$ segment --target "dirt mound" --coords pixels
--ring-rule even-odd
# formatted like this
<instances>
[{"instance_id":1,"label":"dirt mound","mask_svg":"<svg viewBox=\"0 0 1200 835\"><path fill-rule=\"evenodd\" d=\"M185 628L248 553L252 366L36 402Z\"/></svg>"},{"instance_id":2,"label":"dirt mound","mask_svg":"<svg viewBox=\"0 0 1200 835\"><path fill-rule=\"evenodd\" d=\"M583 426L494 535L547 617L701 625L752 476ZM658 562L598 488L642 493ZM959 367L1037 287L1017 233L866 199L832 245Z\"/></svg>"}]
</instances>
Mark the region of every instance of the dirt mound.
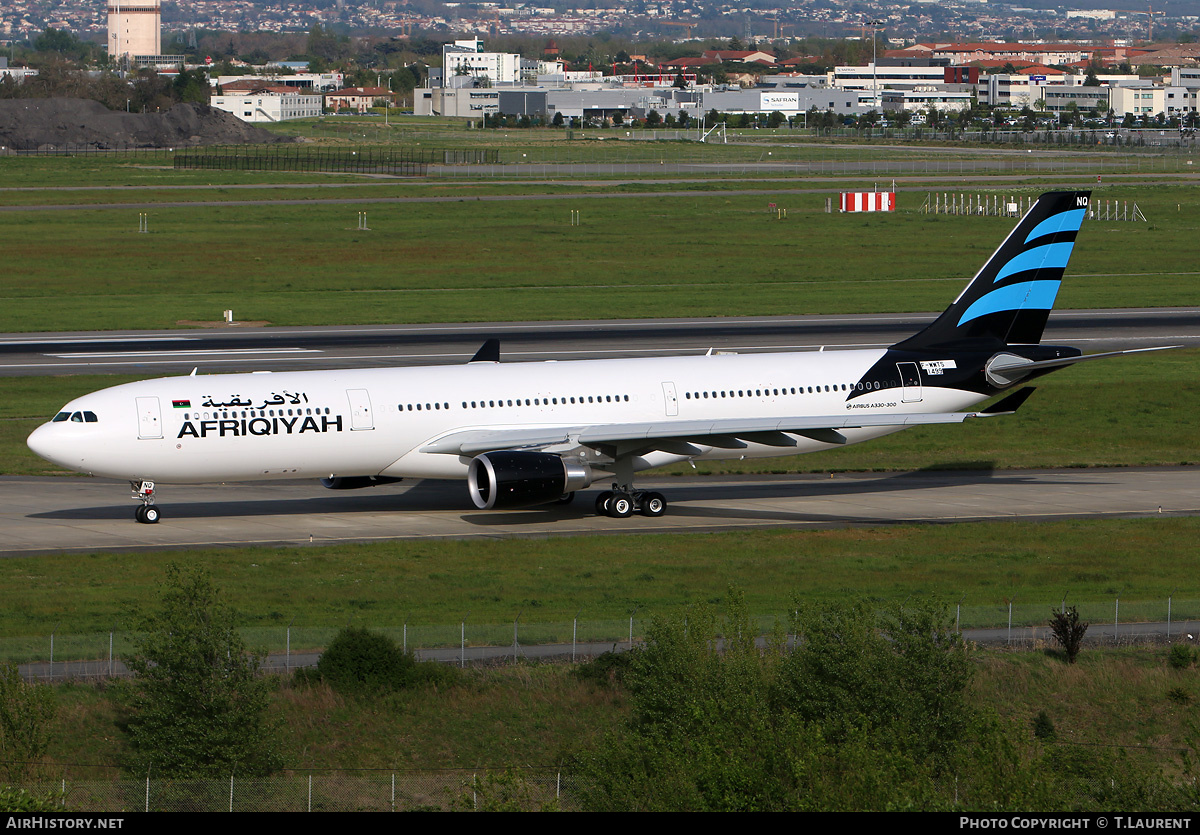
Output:
<instances>
[{"instance_id":1,"label":"dirt mound","mask_svg":"<svg viewBox=\"0 0 1200 835\"><path fill-rule=\"evenodd\" d=\"M206 105L190 103L176 105L167 112L139 114L109 110L98 102L82 99L55 98L51 99L0 99L0 145L17 150L58 150L70 148L106 149L159 148L200 145L273 143L293 140L243 122L232 114Z\"/></svg>"}]
</instances>

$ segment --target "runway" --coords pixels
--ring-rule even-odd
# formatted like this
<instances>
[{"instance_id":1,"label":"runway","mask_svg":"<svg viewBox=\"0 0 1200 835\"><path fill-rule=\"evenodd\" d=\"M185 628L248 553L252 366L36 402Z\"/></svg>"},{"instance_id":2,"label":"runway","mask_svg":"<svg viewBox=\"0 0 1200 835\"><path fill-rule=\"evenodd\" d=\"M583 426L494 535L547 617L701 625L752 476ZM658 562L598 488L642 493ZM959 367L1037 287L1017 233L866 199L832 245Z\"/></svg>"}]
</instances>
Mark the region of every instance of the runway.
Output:
<instances>
[{"instance_id":1,"label":"runway","mask_svg":"<svg viewBox=\"0 0 1200 835\"><path fill-rule=\"evenodd\" d=\"M453 364L467 361L487 338L500 338L502 361L570 360L702 353L710 349L744 352L884 347L911 335L935 318L935 313L552 322L485 323L303 328L237 327L123 332L0 334L0 376L106 373L161 375L186 374L196 367L203 374L259 370L274 371L407 365ZM1200 346L1200 307L1052 311L1043 342L1076 346L1087 353L1166 345Z\"/></svg>"},{"instance_id":2,"label":"runway","mask_svg":"<svg viewBox=\"0 0 1200 835\"><path fill-rule=\"evenodd\" d=\"M913 473L661 478L640 482L640 486L664 492L670 504L666 517L617 519L595 516L591 502L601 486L580 493L572 505L502 512L472 510L463 482L417 482L353 491L326 491L316 480L196 486L163 486L158 494L164 517L157 525L136 524L126 483L90 478L0 477L0 556L13 557L58 552L127 551L260 545L318 545L437 537L457 539L721 531L784 527L805 528L1004 520L1027 521L1074 518L1200 515L1200 467L961 472L923 471Z\"/></svg>"}]
</instances>

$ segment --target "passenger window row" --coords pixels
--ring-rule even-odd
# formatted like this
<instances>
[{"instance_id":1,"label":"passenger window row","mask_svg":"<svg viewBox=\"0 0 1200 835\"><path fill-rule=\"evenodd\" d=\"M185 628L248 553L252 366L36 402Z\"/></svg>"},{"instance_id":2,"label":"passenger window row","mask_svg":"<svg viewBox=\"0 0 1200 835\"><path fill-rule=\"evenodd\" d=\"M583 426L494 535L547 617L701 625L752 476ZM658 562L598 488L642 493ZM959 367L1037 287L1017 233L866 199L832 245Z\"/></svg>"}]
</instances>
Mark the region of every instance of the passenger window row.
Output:
<instances>
[{"instance_id":1,"label":"passenger window row","mask_svg":"<svg viewBox=\"0 0 1200 835\"><path fill-rule=\"evenodd\" d=\"M629 395L603 395L560 397L549 397L506 399L498 399L461 402L461 409L472 409L559 405L595 403L629 402ZM450 403L425 403L423 404L401 404L397 407L401 412L444 410L450 410Z\"/></svg>"},{"instance_id":2,"label":"passenger window row","mask_svg":"<svg viewBox=\"0 0 1200 835\"><path fill-rule=\"evenodd\" d=\"M184 420L256 418L294 416L329 415L332 411L327 407L316 407L318 408L294 409L241 410L195 413L194 419L191 413L184 413Z\"/></svg>"},{"instance_id":3,"label":"passenger window row","mask_svg":"<svg viewBox=\"0 0 1200 835\"><path fill-rule=\"evenodd\" d=\"M836 391L844 391L855 390L859 391L872 390L888 387L893 384L876 381L866 383L862 382L850 384L839 384L807 386L747 390L728 390L693 392L685 392L685 398L690 400L776 396L798 395Z\"/></svg>"}]
</instances>

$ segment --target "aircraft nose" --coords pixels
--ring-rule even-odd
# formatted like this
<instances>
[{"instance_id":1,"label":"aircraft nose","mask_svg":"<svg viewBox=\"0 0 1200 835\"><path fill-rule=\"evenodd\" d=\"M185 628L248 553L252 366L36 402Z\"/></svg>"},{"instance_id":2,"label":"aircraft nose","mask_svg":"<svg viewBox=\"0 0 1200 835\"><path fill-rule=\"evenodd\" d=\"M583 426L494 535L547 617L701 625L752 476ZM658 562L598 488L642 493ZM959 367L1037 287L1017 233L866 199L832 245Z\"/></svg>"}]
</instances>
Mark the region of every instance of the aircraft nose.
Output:
<instances>
[{"instance_id":1,"label":"aircraft nose","mask_svg":"<svg viewBox=\"0 0 1200 835\"><path fill-rule=\"evenodd\" d=\"M36 455L57 465L71 467L70 463L64 459L68 457L62 435L58 427L52 424L44 424L33 431L26 441L28 446Z\"/></svg>"}]
</instances>

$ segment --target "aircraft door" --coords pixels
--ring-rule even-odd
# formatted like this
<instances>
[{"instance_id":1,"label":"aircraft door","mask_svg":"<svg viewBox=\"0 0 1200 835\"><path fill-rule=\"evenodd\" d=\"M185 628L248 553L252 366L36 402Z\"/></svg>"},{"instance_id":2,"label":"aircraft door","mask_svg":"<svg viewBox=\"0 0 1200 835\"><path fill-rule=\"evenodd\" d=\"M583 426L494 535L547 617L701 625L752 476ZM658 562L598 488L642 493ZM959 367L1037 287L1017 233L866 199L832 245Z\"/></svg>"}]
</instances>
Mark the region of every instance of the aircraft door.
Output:
<instances>
[{"instance_id":1,"label":"aircraft door","mask_svg":"<svg viewBox=\"0 0 1200 835\"><path fill-rule=\"evenodd\" d=\"M138 439L159 439L163 438L160 407L158 397L147 396L135 398L138 417Z\"/></svg>"},{"instance_id":2,"label":"aircraft door","mask_svg":"<svg viewBox=\"0 0 1200 835\"><path fill-rule=\"evenodd\" d=\"M902 383L902 402L919 402L923 400L922 385L918 365L914 362L902 362L897 364Z\"/></svg>"},{"instance_id":3,"label":"aircraft door","mask_svg":"<svg viewBox=\"0 0 1200 835\"><path fill-rule=\"evenodd\" d=\"M351 430L374 430L372 407L368 391L364 389L352 389L346 391L351 411Z\"/></svg>"},{"instance_id":4,"label":"aircraft door","mask_svg":"<svg viewBox=\"0 0 1200 835\"><path fill-rule=\"evenodd\" d=\"M679 412L678 409L678 398L674 382L663 382L662 385L664 396L664 402L667 416L677 416Z\"/></svg>"}]
</instances>

